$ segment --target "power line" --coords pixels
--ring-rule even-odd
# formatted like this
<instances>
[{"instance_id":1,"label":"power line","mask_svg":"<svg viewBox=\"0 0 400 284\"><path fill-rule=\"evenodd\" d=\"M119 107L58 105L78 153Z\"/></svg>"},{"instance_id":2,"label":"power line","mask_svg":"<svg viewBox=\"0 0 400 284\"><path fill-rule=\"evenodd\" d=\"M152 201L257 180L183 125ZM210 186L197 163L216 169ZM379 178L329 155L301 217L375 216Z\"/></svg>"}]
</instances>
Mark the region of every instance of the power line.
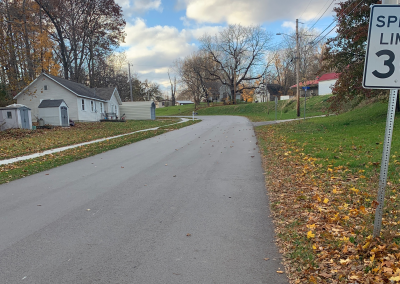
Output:
<instances>
[{"instance_id":1,"label":"power line","mask_svg":"<svg viewBox=\"0 0 400 284\"><path fill-rule=\"evenodd\" d=\"M319 10L317 14L312 20L308 21L309 22L313 22L318 16L324 8L329 1L330 0L326 0L325 4L324 4L320 10Z\"/></svg>"},{"instance_id":2,"label":"power line","mask_svg":"<svg viewBox=\"0 0 400 284\"><path fill-rule=\"evenodd\" d=\"M300 17L301 19L303 15L308 8L312 0L310 0L308 3L308 4L301 15Z\"/></svg>"},{"instance_id":3,"label":"power line","mask_svg":"<svg viewBox=\"0 0 400 284\"><path fill-rule=\"evenodd\" d=\"M310 30L314 27L323 16L328 10L331 6L336 0L332 0L328 7L326 9L321 15L315 23L311 26Z\"/></svg>"},{"instance_id":4,"label":"power line","mask_svg":"<svg viewBox=\"0 0 400 284\"><path fill-rule=\"evenodd\" d=\"M342 13L338 15L336 19L329 25L325 29L325 30L320 33L317 37L315 37L313 41L310 42L313 42L313 46L315 45L323 39L336 28L337 25L334 26L330 31L317 41L315 40L319 37L341 17L339 16L342 16L350 6L348 6ZM363 1L364 3L364 0L360 0L359 3L347 14L350 15Z\"/></svg>"}]
</instances>

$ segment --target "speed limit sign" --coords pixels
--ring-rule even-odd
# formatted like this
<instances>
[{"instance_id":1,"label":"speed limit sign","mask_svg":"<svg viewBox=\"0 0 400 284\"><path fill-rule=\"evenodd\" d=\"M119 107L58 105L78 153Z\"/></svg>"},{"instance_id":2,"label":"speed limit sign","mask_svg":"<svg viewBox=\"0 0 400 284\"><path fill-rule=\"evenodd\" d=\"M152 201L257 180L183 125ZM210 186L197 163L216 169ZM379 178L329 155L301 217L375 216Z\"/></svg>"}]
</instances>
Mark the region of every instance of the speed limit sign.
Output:
<instances>
[{"instance_id":1,"label":"speed limit sign","mask_svg":"<svg viewBox=\"0 0 400 284\"><path fill-rule=\"evenodd\" d=\"M371 9L369 28L363 78L363 88L380 89L396 89L400 88L400 5L374 5Z\"/></svg>"}]
</instances>

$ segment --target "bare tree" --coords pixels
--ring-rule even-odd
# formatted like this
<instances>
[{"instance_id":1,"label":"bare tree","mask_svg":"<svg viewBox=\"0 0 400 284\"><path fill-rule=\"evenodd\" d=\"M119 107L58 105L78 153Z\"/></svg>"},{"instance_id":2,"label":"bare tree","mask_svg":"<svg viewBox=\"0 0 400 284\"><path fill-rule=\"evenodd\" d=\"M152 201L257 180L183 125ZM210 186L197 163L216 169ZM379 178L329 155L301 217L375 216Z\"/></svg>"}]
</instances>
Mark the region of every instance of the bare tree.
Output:
<instances>
[{"instance_id":1,"label":"bare tree","mask_svg":"<svg viewBox=\"0 0 400 284\"><path fill-rule=\"evenodd\" d=\"M168 69L168 74L171 86L171 96L172 106L175 106L175 102L176 88L176 77L174 77L174 82L172 83L170 76L169 70Z\"/></svg>"},{"instance_id":2,"label":"bare tree","mask_svg":"<svg viewBox=\"0 0 400 284\"><path fill-rule=\"evenodd\" d=\"M259 26L254 26L246 27L239 25L230 25L224 29L217 35L213 37L206 34L200 40L201 46L201 50L210 57L215 64L213 69L206 69L211 80L217 80L222 84L227 85L231 91L232 102L236 104L236 93L241 91L246 86L252 86L252 84L243 84L244 81L253 81L262 77L264 66L264 55L266 51L270 46L272 35Z\"/></svg>"}]
</instances>

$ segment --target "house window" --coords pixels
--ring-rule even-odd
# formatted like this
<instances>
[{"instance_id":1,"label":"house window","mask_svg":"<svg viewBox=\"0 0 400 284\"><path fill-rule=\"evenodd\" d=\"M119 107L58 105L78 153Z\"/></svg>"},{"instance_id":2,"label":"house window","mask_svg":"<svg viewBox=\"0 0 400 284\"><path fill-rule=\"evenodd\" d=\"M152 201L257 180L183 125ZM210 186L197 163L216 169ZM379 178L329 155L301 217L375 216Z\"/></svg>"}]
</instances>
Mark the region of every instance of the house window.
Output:
<instances>
[{"instance_id":1,"label":"house window","mask_svg":"<svg viewBox=\"0 0 400 284\"><path fill-rule=\"evenodd\" d=\"M47 85L44 85L44 90L47 90Z\"/></svg>"},{"instance_id":2,"label":"house window","mask_svg":"<svg viewBox=\"0 0 400 284\"><path fill-rule=\"evenodd\" d=\"M94 112L94 103L95 102L91 101L91 111Z\"/></svg>"},{"instance_id":3,"label":"house window","mask_svg":"<svg viewBox=\"0 0 400 284\"><path fill-rule=\"evenodd\" d=\"M114 109L114 111L117 116L117 108L115 104Z\"/></svg>"},{"instance_id":4,"label":"house window","mask_svg":"<svg viewBox=\"0 0 400 284\"><path fill-rule=\"evenodd\" d=\"M83 98L81 103L82 105L82 110L85 110L85 101Z\"/></svg>"},{"instance_id":5,"label":"house window","mask_svg":"<svg viewBox=\"0 0 400 284\"><path fill-rule=\"evenodd\" d=\"M12 112L10 111L7 112L7 117L8 119L12 119Z\"/></svg>"},{"instance_id":6,"label":"house window","mask_svg":"<svg viewBox=\"0 0 400 284\"><path fill-rule=\"evenodd\" d=\"M100 102L100 113L103 113L103 104L104 103Z\"/></svg>"}]
</instances>

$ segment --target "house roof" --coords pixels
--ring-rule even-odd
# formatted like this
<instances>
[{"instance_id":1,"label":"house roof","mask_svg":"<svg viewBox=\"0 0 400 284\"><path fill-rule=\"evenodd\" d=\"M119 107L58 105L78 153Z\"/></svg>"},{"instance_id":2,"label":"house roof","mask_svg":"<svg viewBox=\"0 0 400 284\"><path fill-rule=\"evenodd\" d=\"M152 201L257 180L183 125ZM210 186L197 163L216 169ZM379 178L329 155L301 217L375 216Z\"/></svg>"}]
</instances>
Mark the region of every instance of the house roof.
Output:
<instances>
[{"instance_id":1,"label":"house roof","mask_svg":"<svg viewBox=\"0 0 400 284\"><path fill-rule=\"evenodd\" d=\"M55 76L49 74L43 73L45 76L50 78L71 91L77 95L77 96L81 97L92 98L90 99L105 101L104 99L96 95L94 89L92 89L82 84L74 82Z\"/></svg>"},{"instance_id":2,"label":"house roof","mask_svg":"<svg viewBox=\"0 0 400 284\"><path fill-rule=\"evenodd\" d=\"M52 80L77 96L106 102L106 101L95 94L94 89L92 89L82 84L70 81L56 76L44 73L43 73L39 76L14 97L14 99L15 99L26 90L29 86L35 82L42 76L44 76Z\"/></svg>"},{"instance_id":3,"label":"house roof","mask_svg":"<svg viewBox=\"0 0 400 284\"><path fill-rule=\"evenodd\" d=\"M110 100L113 94L115 94L115 96L120 106L122 104L122 100L120 98L117 89L116 91L116 87L109 87L107 88L95 88L95 93L96 95L104 100Z\"/></svg>"},{"instance_id":4,"label":"house roof","mask_svg":"<svg viewBox=\"0 0 400 284\"><path fill-rule=\"evenodd\" d=\"M101 98L105 100L110 100L114 91L115 87L111 87L107 88L95 88L95 94Z\"/></svg>"},{"instance_id":5,"label":"house roof","mask_svg":"<svg viewBox=\"0 0 400 284\"><path fill-rule=\"evenodd\" d=\"M340 74L341 73L336 73L332 72L334 73L328 73L324 74L320 77L318 77L314 80L310 80L305 82L301 82L299 83L299 87L307 86L318 85L318 82L326 81L330 80L334 80L338 78ZM295 85L293 85L289 88L294 88L298 85L296 83Z\"/></svg>"},{"instance_id":6,"label":"house roof","mask_svg":"<svg viewBox=\"0 0 400 284\"><path fill-rule=\"evenodd\" d=\"M9 105L5 107L0 107L0 110L6 110L15 109L26 108L30 110L31 109L26 106L21 104L11 104L13 105Z\"/></svg>"},{"instance_id":7,"label":"house roof","mask_svg":"<svg viewBox=\"0 0 400 284\"><path fill-rule=\"evenodd\" d=\"M334 73L328 73L324 74L320 77L318 79L319 82L323 81L332 80L338 79L338 78L340 74L341 73L336 73L332 72Z\"/></svg>"},{"instance_id":8,"label":"house roof","mask_svg":"<svg viewBox=\"0 0 400 284\"><path fill-rule=\"evenodd\" d=\"M42 100L38 107L39 108L58 107L64 102L65 103L63 99L59 99L61 100Z\"/></svg>"}]
</instances>

